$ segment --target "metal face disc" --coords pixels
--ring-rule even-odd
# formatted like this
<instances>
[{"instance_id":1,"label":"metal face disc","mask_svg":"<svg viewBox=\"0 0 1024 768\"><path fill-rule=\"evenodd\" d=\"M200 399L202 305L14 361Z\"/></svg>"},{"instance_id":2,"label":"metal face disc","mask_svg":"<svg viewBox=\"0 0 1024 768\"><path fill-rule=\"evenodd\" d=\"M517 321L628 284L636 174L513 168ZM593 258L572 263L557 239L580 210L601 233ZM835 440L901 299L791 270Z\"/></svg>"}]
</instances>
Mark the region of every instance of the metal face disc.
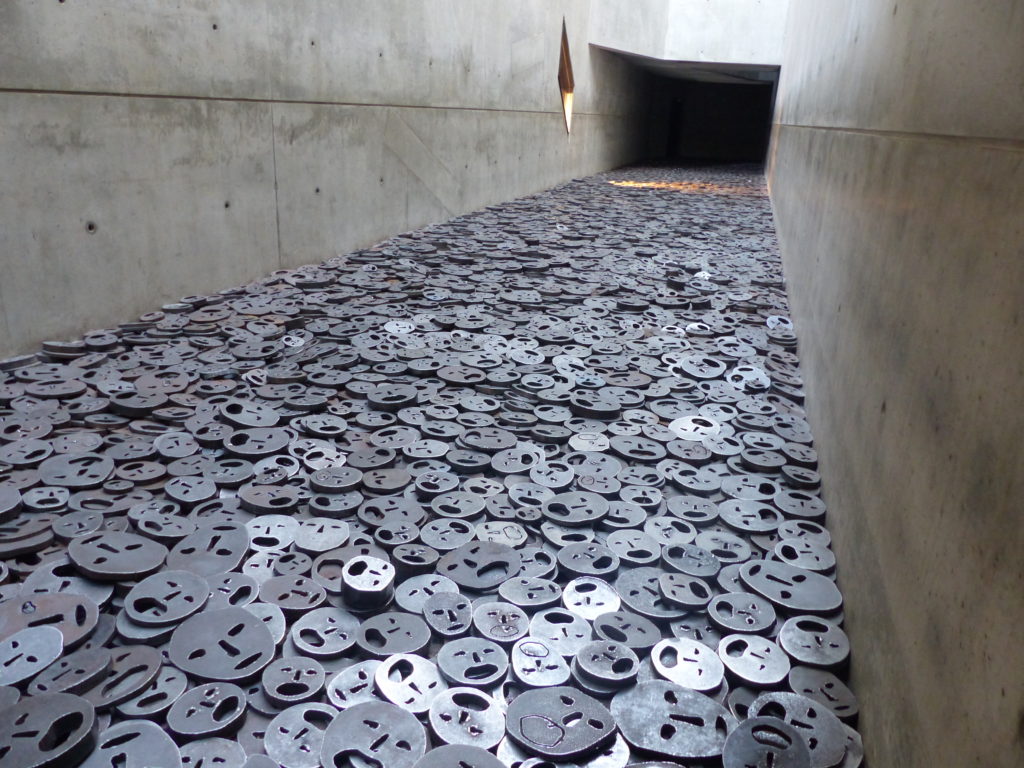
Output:
<instances>
[{"instance_id":1,"label":"metal face disc","mask_svg":"<svg viewBox=\"0 0 1024 768\"><path fill-rule=\"evenodd\" d=\"M727 736L736 726L736 721L726 709L707 696L670 682L652 680L641 683L616 695L611 704L611 709L625 738L632 746L650 753L672 758L713 758L722 754Z\"/></svg>"},{"instance_id":2,"label":"metal face disc","mask_svg":"<svg viewBox=\"0 0 1024 768\"><path fill-rule=\"evenodd\" d=\"M326 729L323 739L320 757L321 765L343 765L346 760L357 759L368 765L386 765L390 768L412 768L425 753L427 746L426 732L413 715L392 704L384 702L364 702L341 711Z\"/></svg>"},{"instance_id":3,"label":"metal face disc","mask_svg":"<svg viewBox=\"0 0 1024 768\"><path fill-rule=\"evenodd\" d=\"M227 608L197 614L187 619L175 629L170 641L169 656L174 665L191 676L206 680L230 682L251 679L272 661L275 645L270 630L254 615L242 608Z\"/></svg>"},{"instance_id":4,"label":"metal face disc","mask_svg":"<svg viewBox=\"0 0 1024 768\"><path fill-rule=\"evenodd\" d=\"M263 740L263 747L276 766L284 768L317 768L320 764L320 756L326 731L337 714L337 710L325 704L313 703L306 703L289 707L273 718L267 726Z\"/></svg>"},{"instance_id":5,"label":"metal face disc","mask_svg":"<svg viewBox=\"0 0 1024 768\"><path fill-rule=\"evenodd\" d=\"M755 717L742 722L727 738L723 752L723 768L811 768L810 752L803 737L791 726L777 718L769 717Z\"/></svg>"},{"instance_id":6,"label":"metal face disc","mask_svg":"<svg viewBox=\"0 0 1024 768\"><path fill-rule=\"evenodd\" d=\"M614 739L615 722L610 712L595 699L571 687L562 686L528 691L515 698L509 706L507 714L507 729L509 737L529 753L543 758L565 760L584 757L595 752Z\"/></svg>"},{"instance_id":7,"label":"metal face disc","mask_svg":"<svg viewBox=\"0 0 1024 768\"><path fill-rule=\"evenodd\" d=\"M109 768L113 766L124 766L124 768L181 768L182 764L181 754L178 747L170 737L154 723L144 720L130 720L113 725L105 729L99 734L96 749L82 765L85 768Z\"/></svg>"},{"instance_id":8,"label":"metal face disc","mask_svg":"<svg viewBox=\"0 0 1024 768\"><path fill-rule=\"evenodd\" d=\"M96 717L93 706L83 698L66 693L49 693L24 698L6 711L0 726L0 755L13 766L28 768L44 768L66 764L78 764L91 752L95 744Z\"/></svg>"}]
</instances>

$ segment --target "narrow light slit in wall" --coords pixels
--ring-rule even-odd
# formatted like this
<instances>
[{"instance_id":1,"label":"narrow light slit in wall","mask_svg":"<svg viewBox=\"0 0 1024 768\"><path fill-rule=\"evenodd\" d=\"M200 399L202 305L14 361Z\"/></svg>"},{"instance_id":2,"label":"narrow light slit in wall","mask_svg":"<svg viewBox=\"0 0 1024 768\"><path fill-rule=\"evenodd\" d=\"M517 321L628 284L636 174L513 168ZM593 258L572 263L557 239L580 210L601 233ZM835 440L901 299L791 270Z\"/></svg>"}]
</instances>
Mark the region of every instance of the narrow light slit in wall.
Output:
<instances>
[{"instance_id":1,"label":"narrow light slit in wall","mask_svg":"<svg viewBox=\"0 0 1024 768\"><path fill-rule=\"evenodd\" d=\"M558 79L567 134L571 132L574 86L573 72L565 23L563 18Z\"/></svg>"}]
</instances>

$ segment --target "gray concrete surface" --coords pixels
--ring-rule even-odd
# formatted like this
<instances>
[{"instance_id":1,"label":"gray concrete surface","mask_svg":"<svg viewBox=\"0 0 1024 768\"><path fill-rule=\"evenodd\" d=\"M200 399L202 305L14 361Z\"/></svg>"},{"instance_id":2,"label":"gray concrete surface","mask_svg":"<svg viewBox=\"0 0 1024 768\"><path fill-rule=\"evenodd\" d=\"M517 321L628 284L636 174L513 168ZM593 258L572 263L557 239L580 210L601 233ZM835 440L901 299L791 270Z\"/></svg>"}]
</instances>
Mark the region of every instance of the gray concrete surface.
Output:
<instances>
[{"instance_id":1,"label":"gray concrete surface","mask_svg":"<svg viewBox=\"0 0 1024 768\"><path fill-rule=\"evenodd\" d=\"M862 702L861 728L871 766L1019 766L1024 764L1024 648L1019 639L1024 616L1024 441L1024 348L1020 315L1024 309L1024 76L1024 7L1014 2L835 1L794 0L790 10L770 180L792 309L800 338L810 418L816 435L841 581L859 585L846 591L848 626L854 650L852 682Z\"/></svg>"},{"instance_id":2,"label":"gray concrete surface","mask_svg":"<svg viewBox=\"0 0 1024 768\"><path fill-rule=\"evenodd\" d=\"M314 262L411 228L631 161L644 152L641 122L648 78L612 54L588 45L590 0L457 2L299 0L285 4L263 0L193 0L157 5L118 0L101 3L11 0L0 5L0 156L4 161L0 208L0 356L33 349L43 339L60 338L114 322L187 294L228 287L279 267ZM576 78L574 132L566 136L557 79L562 17L566 22Z\"/></svg>"},{"instance_id":3,"label":"gray concrete surface","mask_svg":"<svg viewBox=\"0 0 1024 768\"><path fill-rule=\"evenodd\" d=\"M594 9L591 15L590 39L595 45L661 60L725 64L778 65L782 62L786 14L790 0L643 0L593 0Z\"/></svg>"}]
</instances>

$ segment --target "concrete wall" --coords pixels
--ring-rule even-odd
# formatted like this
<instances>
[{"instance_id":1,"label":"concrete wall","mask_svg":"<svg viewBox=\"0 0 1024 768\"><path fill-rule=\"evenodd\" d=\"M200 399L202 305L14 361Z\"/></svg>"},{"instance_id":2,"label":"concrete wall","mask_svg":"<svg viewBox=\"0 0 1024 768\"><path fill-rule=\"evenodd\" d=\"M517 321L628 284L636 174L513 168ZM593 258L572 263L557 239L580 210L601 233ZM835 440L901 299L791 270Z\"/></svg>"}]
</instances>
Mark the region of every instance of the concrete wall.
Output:
<instances>
[{"instance_id":1,"label":"concrete wall","mask_svg":"<svg viewBox=\"0 0 1024 768\"><path fill-rule=\"evenodd\" d=\"M1010 0L861 0L793 0L779 95L771 186L792 306L801 342L810 416L815 430L854 650L853 684L863 703L861 724L870 763L876 766L1024 766L1024 451L1024 324L1024 4Z\"/></svg>"},{"instance_id":2,"label":"concrete wall","mask_svg":"<svg viewBox=\"0 0 1024 768\"><path fill-rule=\"evenodd\" d=\"M0 5L0 159L0 357L129 318L186 294L216 291L276 269L320 260L400 232L633 160L644 148L637 115L645 111L647 78L615 56L587 45L591 0L360 1L356 0L183 0L167 3L7 0ZM576 87L572 135L566 135L556 77L563 16L571 45Z\"/></svg>"},{"instance_id":3,"label":"concrete wall","mask_svg":"<svg viewBox=\"0 0 1024 768\"><path fill-rule=\"evenodd\" d=\"M595 45L662 60L735 64L777 65L781 63L786 14L790 0L631 0L594 0L590 36Z\"/></svg>"}]
</instances>

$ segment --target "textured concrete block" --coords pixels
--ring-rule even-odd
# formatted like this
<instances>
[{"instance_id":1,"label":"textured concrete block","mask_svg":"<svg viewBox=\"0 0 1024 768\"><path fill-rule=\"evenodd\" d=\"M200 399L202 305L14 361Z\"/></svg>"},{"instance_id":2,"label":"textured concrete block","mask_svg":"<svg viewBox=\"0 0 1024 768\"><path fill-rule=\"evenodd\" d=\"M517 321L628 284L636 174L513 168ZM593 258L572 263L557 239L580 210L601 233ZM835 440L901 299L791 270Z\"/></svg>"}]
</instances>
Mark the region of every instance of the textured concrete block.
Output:
<instances>
[{"instance_id":1,"label":"textured concrete block","mask_svg":"<svg viewBox=\"0 0 1024 768\"><path fill-rule=\"evenodd\" d=\"M0 155L6 159L5 183L0 186L2 277L0 285L6 328L0 347L0 355L13 353L43 339L67 335L120 320L186 294L227 287L254 278L277 267L276 217L274 205L270 110L268 105L165 99L134 99L85 96L6 94L0 112Z\"/></svg>"}]
</instances>

